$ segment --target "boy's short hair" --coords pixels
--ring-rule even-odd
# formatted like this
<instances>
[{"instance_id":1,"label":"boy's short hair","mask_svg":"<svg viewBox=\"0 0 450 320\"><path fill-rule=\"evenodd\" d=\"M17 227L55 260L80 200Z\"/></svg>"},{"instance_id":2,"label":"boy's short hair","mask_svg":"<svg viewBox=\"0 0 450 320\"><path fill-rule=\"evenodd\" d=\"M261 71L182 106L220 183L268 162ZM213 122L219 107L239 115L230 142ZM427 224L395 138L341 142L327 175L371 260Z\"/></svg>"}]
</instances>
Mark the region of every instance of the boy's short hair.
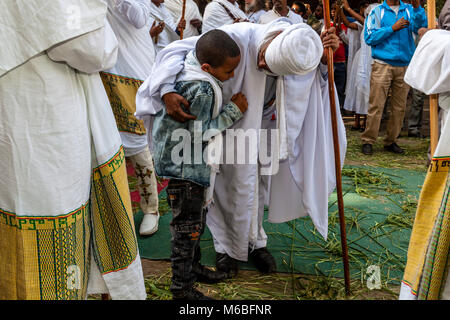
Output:
<instances>
[{"instance_id":1,"label":"boy's short hair","mask_svg":"<svg viewBox=\"0 0 450 320\"><path fill-rule=\"evenodd\" d=\"M198 60L201 64L206 63L215 68L220 66L224 63L226 58L229 57L233 58L240 55L240 50L238 46L234 40L225 32L220 30L215 29L209 31L200 37L196 44L196 55Z\"/></svg>"}]
</instances>

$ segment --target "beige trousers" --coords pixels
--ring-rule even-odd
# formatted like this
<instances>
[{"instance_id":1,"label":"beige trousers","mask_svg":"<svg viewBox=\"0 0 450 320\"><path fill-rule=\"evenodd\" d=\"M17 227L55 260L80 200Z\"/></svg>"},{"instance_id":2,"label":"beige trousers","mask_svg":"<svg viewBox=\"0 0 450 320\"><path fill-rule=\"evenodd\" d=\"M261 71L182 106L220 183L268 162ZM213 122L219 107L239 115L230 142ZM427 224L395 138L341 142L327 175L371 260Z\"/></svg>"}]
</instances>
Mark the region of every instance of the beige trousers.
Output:
<instances>
[{"instance_id":1,"label":"beige trousers","mask_svg":"<svg viewBox=\"0 0 450 320\"><path fill-rule=\"evenodd\" d=\"M376 140L378 136L380 124L389 89L392 88L391 106L392 106L387 125L387 133L384 142L385 146L395 143L400 133L403 123L406 107L407 96L410 88L404 81L404 77L407 67L397 67L385 64L374 62L372 68L370 86L369 107L367 117L366 128L361 137L364 144L373 144Z\"/></svg>"},{"instance_id":2,"label":"beige trousers","mask_svg":"<svg viewBox=\"0 0 450 320\"><path fill-rule=\"evenodd\" d=\"M143 151L135 155L129 157L134 167L137 178L137 184L140 196L141 197L140 206L144 214L155 214L158 210L158 201L157 182L152 157L147 146Z\"/></svg>"}]
</instances>

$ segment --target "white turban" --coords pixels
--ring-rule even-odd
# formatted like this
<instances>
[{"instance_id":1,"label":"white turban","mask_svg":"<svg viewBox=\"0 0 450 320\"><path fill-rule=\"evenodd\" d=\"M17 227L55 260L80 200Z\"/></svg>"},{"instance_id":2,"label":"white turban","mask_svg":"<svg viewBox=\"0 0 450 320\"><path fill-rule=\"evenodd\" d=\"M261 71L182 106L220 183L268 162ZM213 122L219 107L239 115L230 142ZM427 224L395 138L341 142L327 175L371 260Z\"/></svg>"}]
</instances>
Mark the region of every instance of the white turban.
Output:
<instances>
[{"instance_id":1,"label":"white turban","mask_svg":"<svg viewBox=\"0 0 450 320\"><path fill-rule=\"evenodd\" d=\"M307 24L302 23L292 25L284 29L282 33L275 37L268 47L265 54L265 59L268 66L273 73L277 75L301 75L306 74L317 68L323 54L323 46L320 38L316 32Z\"/></svg>"}]
</instances>

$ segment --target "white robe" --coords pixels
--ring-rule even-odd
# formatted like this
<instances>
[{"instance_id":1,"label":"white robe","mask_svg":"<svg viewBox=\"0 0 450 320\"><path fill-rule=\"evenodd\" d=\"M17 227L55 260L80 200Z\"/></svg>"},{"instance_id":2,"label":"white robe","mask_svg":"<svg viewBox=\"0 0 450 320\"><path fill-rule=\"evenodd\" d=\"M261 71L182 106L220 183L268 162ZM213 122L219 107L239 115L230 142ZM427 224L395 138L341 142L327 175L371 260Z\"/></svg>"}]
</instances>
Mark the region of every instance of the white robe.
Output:
<instances>
[{"instance_id":1,"label":"white robe","mask_svg":"<svg viewBox=\"0 0 450 320\"><path fill-rule=\"evenodd\" d=\"M349 79L356 68L355 61L356 61L355 56L357 52L361 46L361 33L364 27L360 23L356 21L355 23L359 29L356 30L351 28L347 28L348 48L347 71L347 77L346 86L345 90L346 96L352 93L349 91L353 89L350 83Z\"/></svg>"},{"instance_id":2,"label":"white robe","mask_svg":"<svg viewBox=\"0 0 450 320\"><path fill-rule=\"evenodd\" d=\"M369 107L370 85L371 68L372 62L371 51L371 47L366 44L364 40L364 31L362 30L360 34L360 48L355 54L352 62L351 71L348 75L346 94L346 98L344 104L344 109L354 112L361 115L366 115Z\"/></svg>"},{"instance_id":3,"label":"white robe","mask_svg":"<svg viewBox=\"0 0 450 320\"><path fill-rule=\"evenodd\" d=\"M108 9L107 18L117 38L119 44L119 48L117 62L114 67L106 71L110 73L140 80L145 80L151 72L156 53L154 45L149 33L150 28L153 21L149 16L150 10L150 3L146 0L108 0ZM135 155L146 149L148 145L148 139L146 135L140 135L119 131L123 144L126 157ZM147 117L144 121L151 121Z\"/></svg>"},{"instance_id":4,"label":"white robe","mask_svg":"<svg viewBox=\"0 0 450 320\"><path fill-rule=\"evenodd\" d=\"M163 3L160 4L159 7L149 0L150 2L150 17L155 21L157 26L160 22L164 22L165 26L162 32L158 36L154 38L155 48L157 53L159 52L169 44L175 40L179 40L179 36L176 32L177 23L176 25L170 12L168 11ZM149 25L151 26L154 21Z\"/></svg>"},{"instance_id":5,"label":"white robe","mask_svg":"<svg viewBox=\"0 0 450 320\"><path fill-rule=\"evenodd\" d=\"M0 170L3 176L0 180L0 213L9 212L17 220L27 221L30 217L43 224L46 220L60 222L61 216L68 215L68 225L74 217L70 213L90 201L92 174L93 168L110 160L114 153L120 150L121 144L111 109L98 72L103 69L112 67L117 59L117 41L106 19L106 3L95 1L55 0L51 2L6 0L0 4L0 26L9 25L9 33L0 32L1 41L12 45L0 53L0 151ZM54 232L53 237L63 235L62 226L28 229L25 225L14 232L14 238L6 237L9 232L0 220L3 247L0 251L0 262L7 263L6 258L2 255L4 246L15 248L20 240L27 246L22 257L19 249L14 259L24 262L17 266L17 279L9 279L18 282L15 295L36 299L44 299L51 289L44 287L39 297L34 290L47 281L53 281L55 287L60 288L56 282L56 277L62 280L63 292L67 290L64 278L69 274L67 269L61 271L56 262L50 267L52 271L39 273L37 269L49 264L53 256L48 248L41 248L41 253L35 253L37 245L30 245L29 239L38 229L42 238L46 231ZM140 259L138 252L134 261L125 268L101 275L93 258L90 265L81 271L87 273L90 268L98 273L98 278L94 280L91 274L87 291L94 293L110 293L113 299L146 299ZM67 234L67 239L59 239L58 245L63 242L68 246L55 254L62 266L74 257L74 247L80 247L73 237ZM71 8L80 8L78 25L69 25ZM80 237L93 252L92 236L88 232ZM5 293L0 279L0 297ZM26 23L22 24L19 19L25 19ZM33 264L39 259L39 266ZM91 227L85 225L86 231ZM48 242L57 240L50 238Z\"/></svg>"},{"instance_id":6,"label":"white robe","mask_svg":"<svg viewBox=\"0 0 450 320\"><path fill-rule=\"evenodd\" d=\"M334 184L334 161L330 132L330 125L320 117L329 107L322 103L322 94L326 101L328 91L321 86L320 71L315 71L303 76L284 76L286 87L286 116L287 124L291 180L297 187L299 193L295 194L295 198L301 198L304 211L288 212L273 211L269 212L270 219L277 222L307 214L311 216L316 227L323 236L327 236L328 216L327 198ZM225 164L220 166L220 172L216 178L214 202L207 215L207 224L213 234L216 250L227 254L236 259L247 261L251 220L259 209L258 200L259 173L257 163L252 164ZM235 71L235 77L224 83L223 101L227 103L233 94L241 91L247 98L249 107L243 118L231 128L238 129L259 129L261 125L262 113L266 75L257 68L258 47L265 32L273 24L263 25L242 23L222 27L237 43L241 51L241 62ZM159 92L162 84L174 83L177 74L182 68L185 55L194 48L197 38L191 38L172 44L157 57L152 74L139 89L137 100L137 115L153 114L164 107ZM341 119L339 124L341 144L341 154L345 153L345 137L343 124ZM285 199L284 206L294 199ZM273 22L288 21L284 18Z\"/></svg>"},{"instance_id":7,"label":"white robe","mask_svg":"<svg viewBox=\"0 0 450 320\"><path fill-rule=\"evenodd\" d=\"M192 0L186 0L185 15L186 27L183 32L183 38L200 35L198 31L189 21L196 19L202 21L202 17L199 11L197 4ZM165 0L164 4L166 8L171 14L177 26L181 18L182 10L182 6L183 0Z\"/></svg>"},{"instance_id":8,"label":"white robe","mask_svg":"<svg viewBox=\"0 0 450 320\"><path fill-rule=\"evenodd\" d=\"M238 3L236 2L233 4L226 0L213 0L206 6L204 12L203 19L202 34L214 29L218 28L224 25L233 24L234 20L230 16L225 10L222 5L228 8L234 17L242 19L247 19L247 17L243 11L239 7Z\"/></svg>"}]
</instances>

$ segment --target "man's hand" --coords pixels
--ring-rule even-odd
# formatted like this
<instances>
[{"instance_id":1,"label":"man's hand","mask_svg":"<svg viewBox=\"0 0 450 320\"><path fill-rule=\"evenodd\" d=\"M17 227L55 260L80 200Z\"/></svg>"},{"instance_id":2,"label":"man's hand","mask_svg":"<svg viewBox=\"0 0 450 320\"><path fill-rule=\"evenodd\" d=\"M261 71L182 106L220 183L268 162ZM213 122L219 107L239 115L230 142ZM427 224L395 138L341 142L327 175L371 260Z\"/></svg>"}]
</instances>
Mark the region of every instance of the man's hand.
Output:
<instances>
[{"instance_id":1,"label":"man's hand","mask_svg":"<svg viewBox=\"0 0 450 320\"><path fill-rule=\"evenodd\" d=\"M418 34L419 38L423 37L424 34L430 30L427 28L421 28L418 30Z\"/></svg>"},{"instance_id":2,"label":"man's hand","mask_svg":"<svg viewBox=\"0 0 450 320\"><path fill-rule=\"evenodd\" d=\"M189 103L185 98L178 94L174 92L166 93L162 98L164 102L166 109L167 114L175 120L179 122L185 122L189 120L195 120L196 116L189 114L185 113L181 107L182 104L187 108L189 108Z\"/></svg>"},{"instance_id":3,"label":"man's hand","mask_svg":"<svg viewBox=\"0 0 450 320\"><path fill-rule=\"evenodd\" d=\"M334 27L330 27L330 28L322 33L320 37L322 41L324 49L323 55L321 61L323 64L327 64L327 62L328 48L332 48L333 54L339 47L339 37L335 34L336 30Z\"/></svg>"},{"instance_id":4,"label":"man's hand","mask_svg":"<svg viewBox=\"0 0 450 320\"><path fill-rule=\"evenodd\" d=\"M202 23L203 22L199 19L192 19L191 21L190 19L190 24L196 28L197 29L199 29L201 27Z\"/></svg>"},{"instance_id":5,"label":"man's hand","mask_svg":"<svg viewBox=\"0 0 450 320\"><path fill-rule=\"evenodd\" d=\"M236 104L242 113L245 113L248 107L248 103L246 98L245 95L240 92L238 93L233 95L231 99L232 102Z\"/></svg>"},{"instance_id":6,"label":"man's hand","mask_svg":"<svg viewBox=\"0 0 450 320\"><path fill-rule=\"evenodd\" d=\"M178 22L177 30L179 30L180 31L185 29L186 25L186 21L185 19L181 19L179 23Z\"/></svg>"},{"instance_id":7,"label":"man's hand","mask_svg":"<svg viewBox=\"0 0 450 320\"><path fill-rule=\"evenodd\" d=\"M233 23L246 22L247 22L250 20L241 18L236 18Z\"/></svg>"},{"instance_id":8,"label":"man's hand","mask_svg":"<svg viewBox=\"0 0 450 320\"><path fill-rule=\"evenodd\" d=\"M153 38L160 34L163 30L164 26L164 22L162 22L157 25L156 26L156 21L154 21L151 27L150 32L149 32L151 37Z\"/></svg>"},{"instance_id":9,"label":"man's hand","mask_svg":"<svg viewBox=\"0 0 450 320\"><path fill-rule=\"evenodd\" d=\"M410 22L402 17L401 19L397 20L397 21L392 27L392 28L394 32L408 27Z\"/></svg>"}]
</instances>

